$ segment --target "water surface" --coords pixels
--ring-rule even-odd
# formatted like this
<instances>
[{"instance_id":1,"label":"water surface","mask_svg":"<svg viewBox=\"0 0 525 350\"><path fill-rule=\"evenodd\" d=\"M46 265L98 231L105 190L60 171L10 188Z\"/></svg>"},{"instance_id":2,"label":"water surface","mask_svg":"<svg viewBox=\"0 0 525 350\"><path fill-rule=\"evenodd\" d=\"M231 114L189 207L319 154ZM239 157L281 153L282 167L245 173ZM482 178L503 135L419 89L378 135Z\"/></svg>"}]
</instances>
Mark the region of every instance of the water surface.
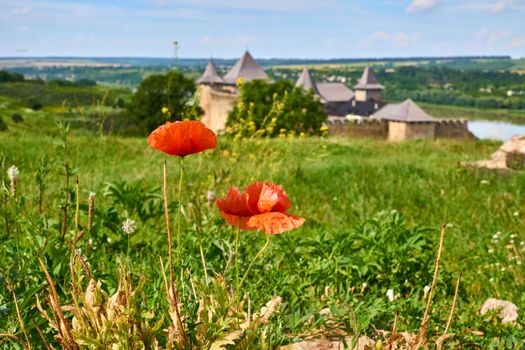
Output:
<instances>
[{"instance_id":1,"label":"water surface","mask_svg":"<svg viewBox=\"0 0 525 350\"><path fill-rule=\"evenodd\" d=\"M491 139L505 141L516 135L525 135L525 125L521 125L515 124L508 122L502 121L480 120L468 120L468 128L474 135L480 139Z\"/></svg>"}]
</instances>

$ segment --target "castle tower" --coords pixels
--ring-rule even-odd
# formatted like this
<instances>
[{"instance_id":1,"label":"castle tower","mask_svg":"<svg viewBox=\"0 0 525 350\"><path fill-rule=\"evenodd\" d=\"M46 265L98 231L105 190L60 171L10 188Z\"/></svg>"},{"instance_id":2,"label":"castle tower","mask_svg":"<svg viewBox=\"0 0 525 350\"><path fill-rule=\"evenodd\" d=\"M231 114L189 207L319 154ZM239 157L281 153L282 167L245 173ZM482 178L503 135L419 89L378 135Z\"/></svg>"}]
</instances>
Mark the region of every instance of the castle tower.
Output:
<instances>
[{"instance_id":1,"label":"castle tower","mask_svg":"<svg viewBox=\"0 0 525 350\"><path fill-rule=\"evenodd\" d=\"M364 71L355 88L355 100L358 102L365 102L371 100L377 102L382 102L382 91L384 90L384 86L379 83L371 67L367 66Z\"/></svg>"},{"instance_id":2,"label":"castle tower","mask_svg":"<svg viewBox=\"0 0 525 350\"><path fill-rule=\"evenodd\" d=\"M233 102L236 96L234 89L230 86L226 85L223 79L218 75L216 67L213 61L210 59L202 76L197 80L199 100L200 106L204 113L201 118L201 122L214 131L217 131L223 129L226 123L228 115L233 106Z\"/></svg>"},{"instance_id":3,"label":"castle tower","mask_svg":"<svg viewBox=\"0 0 525 350\"><path fill-rule=\"evenodd\" d=\"M224 77L225 83L230 84L236 84L237 79L242 78L247 81L258 79L267 79L268 76L264 70L259 66L251 55L247 50L244 54L236 63Z\"/></svg>"},{"instance_id":4,"label":"castle tower","mask_svg":"<svg viewBox=\"0 0 525 350\"><path fill-rule=\"evenodd\" d=\"M217 84L224 83L223 79L218 75L216 67L212 59L209 59L208 62L207 66L202 76L197 80L197 84Z\"/></svg>"},{"instance_id":5,"label":"castle tower","mask_svg":"<svg viewBox=\"0 0 525 350\"><path fill-rule=\"evenodd\" d=\"M315 95L319 95L319 92L316 84L308 68L306 67L305 67L302 72L295 85L295 86L304 88L306 90L312 90Z\"/></svg>"},{"instance_id":6,"label":"castle tower","mask_svg":"<svg viewBox=\"0 0 525 350\"><path fill-rule=\"evenodd\" d=\"M216 67L212 60L209 61L203 75L197 81L200 100L200 106L204 112L201 121L208 127L214 131L217 131L225 129L229 113L233 108L235 100L237 96L237 79L242 78L248 81L256 79L267 79L268 75L255 61L248 51L243 55L223 78L218 75Z\"/></svg>"}]
</instances>

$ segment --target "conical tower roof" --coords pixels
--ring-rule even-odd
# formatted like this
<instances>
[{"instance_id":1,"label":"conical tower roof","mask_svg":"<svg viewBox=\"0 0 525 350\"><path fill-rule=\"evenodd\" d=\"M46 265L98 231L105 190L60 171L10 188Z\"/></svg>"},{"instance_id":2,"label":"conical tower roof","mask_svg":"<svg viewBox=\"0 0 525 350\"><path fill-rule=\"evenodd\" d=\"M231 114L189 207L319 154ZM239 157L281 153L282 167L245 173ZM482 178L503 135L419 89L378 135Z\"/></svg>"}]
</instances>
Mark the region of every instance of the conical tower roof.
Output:
<instances>
[{"instance_id":1,"label":"conical tower roof","mask_svg":"<svg viewBox=\"0 0 525 350\"><path fill-rule=\"evenodd\" d=\"M247 50L243 55L223 78L225 82L230 83L235 83L238 78L244 78L245 80L264 79L268 78L268 76L264 70L259 66L251 55Z\"/></svg>"},{"instance_id":2,"label":"conical tower roof","mask_svg":"<svg viewBox=\"0 0 525 350\"><path fill-rule=\"evenodd\" d=\"M373 90L380 90L384 89L384 86L380 84L379 83L372 69L368 64L359 80L357 85L355 85L355 89L366 90L368 89Z\"/></svg>"},{"instance_id":3,"label":"conical tower roof","mask_svg":"<svg viewBox=\"0 0 525 350\"><path fill-rule=\"evenodd\" d=\"M406 122L434 122L437 120L429 115L423 110L414 102L411 99L407 99L401 103L397 104L390 104L385 106L378 111L373 115L373 118L376 118L388 120Z\"/></svg>"},{"instance_id":4,"label":"conical tower roof","mask_svg":"<svg viewBox=\"0 0 525 350\"><path fill-rule=\"evenodd\" d=\"M224 83L223 79L218 75L216 67L213 61L213 60L210 59L202 76L197 80L197 84L209 84Z\"/></svg>"},{"instance_id":5,"label":"conical tower roof","mask_svg":"<svg viewBox=\"0 0 525 350\"><path fill-rule=\"evenodd\" d=\"M308 68L306 67L305 67L302 72L295 85L298 87L302 87L306 90L312 90L314 94L319 95L319 92L316 84Z\"/></svg>"}]
</instances>

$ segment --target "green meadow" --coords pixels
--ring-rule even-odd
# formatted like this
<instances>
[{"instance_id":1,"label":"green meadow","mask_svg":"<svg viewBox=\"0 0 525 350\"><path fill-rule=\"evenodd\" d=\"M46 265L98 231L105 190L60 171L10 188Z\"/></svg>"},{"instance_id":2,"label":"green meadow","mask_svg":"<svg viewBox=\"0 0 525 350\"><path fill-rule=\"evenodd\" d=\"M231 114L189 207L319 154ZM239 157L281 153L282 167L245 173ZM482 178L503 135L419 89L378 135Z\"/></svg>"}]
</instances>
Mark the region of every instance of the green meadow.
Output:
<instances>
[{"instance_id":1,"label":"green meadow","mask_svg":"<svg viewBox=\"0 0 525 350\"><path fill-rule=\"evenodd\" d=\"M163 200L163 162L167 160L167 193L174 247L175 272L188 347L209 348L217 340L223 349L274 348L312 336L347 335L366 335L376 340L382 337L378 330L391 331L397 314L397 331L418 332L426 306L425 286L431 286L441 229L445 226L445 241L429 315L427 336L430 347L443 333L452 308L457 278L462 274L449 333L456 334L443 343L448 348L522 348L524 324L520 317L515 325L501 325L495 313L480 315L481 304L490 297L513 301L521 310L525 307L524 284L524 174L517 172L499 173L460 167L461 162L488 158L500 146L499 142L446 140L396 143L374 140L357 140L329 137L323 138L245 139L218 135L218 148L185 158L182 197L179 203L179 161L151 148L145 138L123 138L76 131L47 124L46 132L9 124L10 130L1 134L0 157L2 186L0 232L3 250L0 261L0 349L22 349L25 342L34 348L59 347L57 337L65 328L56 329L37 307L37 297L51 321L56 313L49 285L52 279L67 324L88 334L98 334L97 342L85 340L81 348L107 347L119 334L130 340L125 348L136 348L149 335L161 347L169 346L165 330L172 324L162 273L167 270L168 248ZM305 218L305 224L299 229L270 237L268 248L256 256L266 242L263 232L237 232L220 217L213 199L224 196L232 185L243 189L254 181L271 181L283 187L293 203L289 213ZM88 274L100 283L97 311L102 308L103 292L110 296L122 290L122 276L137 289L122 304L127 325L142 325L133 329L112 328L101 336L93 325L81 327L79 317L66 305L88 305ZM273 296L280 296L283 302L263 321L255 321L239 335L243 320L252 319ZM14 164L20 170L14 198L6 170ZM88 230L89 194L95 192L92 228ZM128 235L120 228L127 218L135 221L135 231ZM392 288L395 299L390 301L386 292ZM176 236L180 222L180 246ZM246 280L239 285L238 280L246 273Z\"/></svg>"}]
</instances>

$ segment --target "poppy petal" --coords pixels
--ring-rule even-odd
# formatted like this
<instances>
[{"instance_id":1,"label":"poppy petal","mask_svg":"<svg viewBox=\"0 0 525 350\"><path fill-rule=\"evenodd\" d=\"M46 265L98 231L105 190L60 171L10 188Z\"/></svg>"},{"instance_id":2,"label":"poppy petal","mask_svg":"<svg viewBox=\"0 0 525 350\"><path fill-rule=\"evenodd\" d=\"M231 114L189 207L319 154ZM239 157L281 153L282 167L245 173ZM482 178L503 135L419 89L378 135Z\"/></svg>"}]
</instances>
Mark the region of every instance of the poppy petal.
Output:
<instances>
[{"instance_id":1,"label":"poppy petal","mask_svg":"<svg viewBox=\"0 0 525 350\"><path fill-rule=\"evenodd\" d=\"M246 196L242 193L235 187L232 187L225 198L220 198L216 200L216 206L222 211L228 214L239 216L251 216L251 213L248 208L246 204Z\"/></svg>"},{"instance_id":2,"label":"poppy petal","mask_svg":"<svg viewBox=\"0 0 525 350\"><path fill-rule=\"evenodd\" d=\"M283 212L290 208L291 203L283 189L279 186L270 182L257 182L247 187L245 192L247 197L247 205L251 212L255 214L276 211Z\"/></svg>"},{"instance_id":3,"label":"poppy petal","mask_svg":"<svg viewBox=\"0 0 525 350\"><path fill-rule=\"evenodd\" d=\"M225 219L227 223L235 227L240 227L240 229L245 230L254 230L257 229L248 225L248 221L250 220L250 216L241 216L228 214L223 211L220 211L220 215Z\"/></svg>"},{"instance_id":4,"label":"poppy petal","mask_svg":"<svg viewBox=\"0 0 525 350\"><path fill-rule=\"evenodd\" d=\"M169 122L159 127L150 134L148 138L148 143L154 148L165 153L176 156L185 156L201 152L207 149L211 149L216 147L216 134L199 121L178 121L176 122Z\"/></svg>"},{"instance_id":5,"label":"poppy petal","mask_svg":"<svg viewBox=\"0 0 525 350\"><path fill-rule=\"evenodd\" d=\"M268 234L279 234L288 231L292 230L301 226L305 222L304 218L299 217L291 215L286 213L276 212L271 212L252 216L247 222L248 228L264 230L263 231Z\"/></svg>"}]
</instances>

